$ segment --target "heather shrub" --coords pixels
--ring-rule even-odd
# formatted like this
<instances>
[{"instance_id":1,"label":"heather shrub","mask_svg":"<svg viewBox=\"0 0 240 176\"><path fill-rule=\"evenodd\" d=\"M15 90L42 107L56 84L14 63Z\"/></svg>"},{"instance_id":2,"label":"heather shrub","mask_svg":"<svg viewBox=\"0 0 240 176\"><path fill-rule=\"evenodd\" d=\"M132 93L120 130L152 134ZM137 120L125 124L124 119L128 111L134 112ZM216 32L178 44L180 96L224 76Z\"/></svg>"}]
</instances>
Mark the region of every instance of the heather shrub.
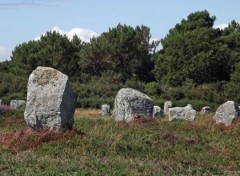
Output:
<instances>
[{"instance_id":1,"label":"heather shrub","mask_svg":"<svg viewBox=\"0 0 240 176\"><path fill-rule=\"evenodd\" d=\"M15 110L9 106L7 105L3 105L5 104L1 105L0 106L0 118L5 117L7 117L13 115Z\"/></svg>"}]
</instances>

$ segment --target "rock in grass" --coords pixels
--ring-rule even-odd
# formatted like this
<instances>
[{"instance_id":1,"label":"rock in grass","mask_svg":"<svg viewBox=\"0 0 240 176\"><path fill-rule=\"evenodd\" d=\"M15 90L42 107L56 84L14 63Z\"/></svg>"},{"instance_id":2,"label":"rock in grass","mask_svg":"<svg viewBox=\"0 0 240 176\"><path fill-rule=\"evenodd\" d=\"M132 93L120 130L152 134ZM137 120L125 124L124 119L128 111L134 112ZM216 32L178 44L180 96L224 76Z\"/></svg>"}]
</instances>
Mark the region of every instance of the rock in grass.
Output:
<instances>
[{"instance_id":1,"label":"rock in grass","mask_svg":"<svg viewBox=\"0 0 240 176\"><path fill-rule=\"evenodd\" d=\"M126 120L128 122L132 120L136 117L142 116L143 117L152 117L153 111L153 103L151 98L150 98L145 94L137 90L130 88L123 88L117 93L114 104L114 108L113 115L116 121Z\"/></svg>"},{"instance_id":2,"label":"rock in grass","mask_svg":"<svg viewBox=\"0 0 240 176\"><path fill-rule=\"evenodd\" d=\"M169 117L169 121L178 120L184 120L193 121L195 119L196 115L196 109L195 111L189 103L186 107L179 107L169 108L169 114L168 112Z\"/></svg>"},{"instance_id":3,"label":"rock in grass","mask_svg":"<svg viewBox=\"0 0 240 176\"><path fill-rule=\"evenodd\" d=\"M162 109L160 109L162 108L158 106L154 106L153 109L153 116L156 117L163 117L164 113Z\"/></svg>"},{"instance_id":4,"label":"rock in grass","mask_svg":"<svg viewBox=\"0 0 240 176\"><path fill-rule=\"evenodd\" d=\"M172 102L170 101L166 101L164 104L164 114L167 115L169 111L169 108L173 107L172 106Z\"/></svg>"},{"instance_id":5,"label":"rock in grass","mask_svg":"<svg viewBox=\"0 0 240 176\"><path fill-rule=\"evenodd\" d=\"M104 116L109 116L110 114L110 105L106 104L102 105L101 106L101 115Z\"/></svg>"},{"instance_id":6,"label":"rock in grass","mask_svg":"<svg viewBox=\"0 0 240 176\"><path fill-rule=\"evenodd\" d=\"M209 114L211 112L211 108L208 106L204 106L200 112L200 114Z\"/></svg>"},{"instance_id":7,"label":"rock in grass","mask_svg":"<svg viewBox=\"0 0 240 176\"><path fill-rule=\"evenodd\" d=\"M10 105L11 108L16 109L23 109L24 110L26 106L26 101L22 100L11 100Z\"/></svg>"},{"instance_id":8,"label":"rock in grass","mask_svg":"<svg viewBox=\"0 0 240 176\"><path fill-rule=\"evenodd\" d=\"M217 123L222 123L226 125L226 126L231 125L232 121L235 119L239 118L240 112L240 108L239 110L238 104L233 101L228 101L218 107L216 112L213 118L216 122Z\"/></svg>"},{"instance_id":9,"label":"rock in grass","mask_svg":"<svg viewBox=\"0 0 240 176\"><path fill-rule=\"evenodd\" d=\"M24 115L25 120L28 126L35 130L43 128L44 129L58 130L63 128L66 129L71 129L73 125L74 121L73 117L75 109L75 98L70 86L69 80L68 76L52 68L48 67L37 67L37 69L33 71L29 77L28 83L27 100L26 107Z\"/></svg>"}]
</instances>

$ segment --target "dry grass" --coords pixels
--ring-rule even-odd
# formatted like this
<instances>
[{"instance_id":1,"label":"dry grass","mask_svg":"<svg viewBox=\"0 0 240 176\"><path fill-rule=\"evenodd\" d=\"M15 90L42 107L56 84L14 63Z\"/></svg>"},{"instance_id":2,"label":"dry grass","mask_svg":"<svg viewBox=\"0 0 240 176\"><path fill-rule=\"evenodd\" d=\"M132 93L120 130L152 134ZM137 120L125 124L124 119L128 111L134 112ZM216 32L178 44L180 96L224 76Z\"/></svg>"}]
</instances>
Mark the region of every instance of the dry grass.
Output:
<instances>
[{"instance_id":1,"label":"dry grass","mask_svg":"<svg viewBox=\"0 0 240 176\"><path fill-rule=\"evenodd\" d=\"M22 128L26 128L26 126L24 118L19 118L11 117L7 117L9 118L4 118L0 119L0 133L7 132L15 130Z\"/></svg>"},{"instance_id":2,"label":"dry grass","mask_svg":"<svg viewBox=\"0 0 240 176\"><path fill-rule=\"evenodd\" d=\"M209 113L211 114L203 115L197 114L195 121L187 123L184 123L184 128L187 129L199 132L204 132L208 134L219 134L219 133L223 134L236 135L240 135L240 120L235 120L231 125L227 126L226 126L223 124L216 124L215 120L213 118L214 114L213 113Z\"/></svg>"},{"instance_id":3,"label":"dry grass","mask_svg":"<svg viewBox=\"0 0 240 176\"><path fill-rule=\"evenodd\" d=\"M239 150L240 142L239 137L240 127L240 123L236 122L232 125L227 127L215 123L212 119L214 114L204 115L197 114L196 120L192 122L186 121L177 121L169 122L167 117L161 118L136 118L131 123L121 122L116 122L110 117L101 117L99 109L76 109L74 128L78 131L64 131L60 132L44 131L40 131L37 133L23 127L26 124L19 126L19 120L9 119L2 120L0 124L0 131L5 134L0 134L0 175L134 175L233 175L239 173L240 163L240 157ZM9 125L10 129L3 131L5 125ZM83 137L81 131L86 132Z\"/></svg>"},{"instance_id":4,"label":"dry grass","mask_svg":"<svg viewBox=\"0 0 240 176\"><path fill-rule=\"evenodd\" d=\"M159 119L150 117L146 117L138 116L139 117L135 117L132 121L128 122L124 121L120 121L116 123L117 125L117 127L122 128L161 128L161 123Z\"/></svg>"},{"instance_id":5,"label":"dry grass","mask_svg":"<svg viewBox=\"0 0 240 176\"><path fill-rule=\"evenodd\" d=\"M98 109L87 109L79 108L75 110L75 116L74 114L75 118L79 119L77 118L99 118L100 116L100 110Z\"/></svg>"},{"instance_id":6,"label":"dry grass","mask_svg":"<svg viewBox=\"0 0 240 176\"><path fill-rule=\"evenodd\" d=\"M44 130L32 131L31 129L27 128L26 129L16 130L16 131L0 134L0 144L5 146L17 152L17 151L24 150L33 149L38 147L45 143L52 142L59 142L69 140L74 137L79 136L83 136L84 134L83 132L75 130L59 130L61 131Z\"/></svg>"}]
</instances>

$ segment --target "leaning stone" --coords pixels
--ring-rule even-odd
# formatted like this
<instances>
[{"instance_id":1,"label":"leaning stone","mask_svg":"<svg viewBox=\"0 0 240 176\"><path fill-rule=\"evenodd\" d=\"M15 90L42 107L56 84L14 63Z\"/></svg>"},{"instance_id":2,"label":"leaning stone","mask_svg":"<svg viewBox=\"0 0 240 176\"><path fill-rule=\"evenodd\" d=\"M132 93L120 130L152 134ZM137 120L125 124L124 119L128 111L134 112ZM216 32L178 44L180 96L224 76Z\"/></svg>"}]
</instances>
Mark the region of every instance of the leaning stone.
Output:
<instances>
[{"instance_id":1,"label":"leaning stone","mask_svg":"<svg viewBox=\"0 0 240 176\"><path fill-rule=\"evenodd\" d=\"M158 106L154 106L153 109L153 117L163 117L164 113L162 109L160 109L162 108Z\"/></svg>"},{"instance_id":2,"label":"leaning stone","mask_svg":"<svg viewBox=\"0 0 240 176\"><path fill-rule=\"evenodd\" d=\"M37 67L37 69L33 71L29 77L28 83L27 102L25 111L24 116L26 122L28 126L35 130L38 129L45 128L43 129L58 130L63 128L66 129L72 129L74 121L73 117L75 109L75 98L70 86L69 80L68 76L52 68L48 67Z\"/></svg>"},{"instance_id":3,"label":"leaning stone","mask_svg":"<svg viewBox=\"0 0 240 176\"><path fill-rule=\"evenodd\" d=\"M105 105L101 105L101 115L104 116L109 116L110 114L110 106L107 104L103 104Z\"/></svg>"},{"instance_id":4,"label":"leaning stone","mask_svg":"<svg viewBox=\"0 0 240 176\"><path fill-rule=\"evenodd\" d=\"M169 108L173 107L172 106L172 102L170 101L166 101L164 104L164 114L167 115L169 111Z\"/></svg>"},{"instance_id":5,"label":"leaning stone","mask_svg":"<svg viewBox=\"0 0 240 176\"><path fill-rule=\"evenodd\" d=\"M169 117L169 121L178 120L178 119L180 120L184 120L193 121L195 119L196 115L196 109L195 111L189 103L186 107L179 107L169 108L169 114L168 112Z\"/></svg>"},{"instance_id":6,"label":"leaning stone","mask_svg":"<svg viewBox=\"0 0 240 176\"><path fill-rule=\"evenodd\" d=\"M122 88L117 94L115 98L113 116L116 121L126 120L128 122L132 120L136 117L142 116L143 117L152 117L153 111L153 103L151 98L150 98L145 94L137 90L130 88Z\"/></svg>"},{"instance_id":7,"label":"leaning stone","mask_svg":"<svg viewBox=\"0 0 240 176\"><path fill-rule=\"evenodd\" d=\"M234 119L238 119L240 114L240 110L238 106L238 104L233 101L228 101L218 107L214 117L213 118L216 122L217 123L222 123L226 125L226 126L231 125L231 124Z\"/></svg>"},{"instance_id":8,"label":"leaning stone","mask_svg":"<svg viewBox=\"0 0 240 176\"><path fill-rule=\"evenodd\" d=\"M23 100L11 100L10 105L11 108L16 109L23 109L24 110L26 106L26 102Z\"/></svg>"},{"instance_id":9,"label":"leaning stone","mask_svg":"<svg viewBox=\"0 0 240 176\"><path fill-rule=\"evenodd\" d=\"M204 106L200 112L200 114L209 114L211 112L211 108L208 106Z\"/></svg>"}]
</instances>

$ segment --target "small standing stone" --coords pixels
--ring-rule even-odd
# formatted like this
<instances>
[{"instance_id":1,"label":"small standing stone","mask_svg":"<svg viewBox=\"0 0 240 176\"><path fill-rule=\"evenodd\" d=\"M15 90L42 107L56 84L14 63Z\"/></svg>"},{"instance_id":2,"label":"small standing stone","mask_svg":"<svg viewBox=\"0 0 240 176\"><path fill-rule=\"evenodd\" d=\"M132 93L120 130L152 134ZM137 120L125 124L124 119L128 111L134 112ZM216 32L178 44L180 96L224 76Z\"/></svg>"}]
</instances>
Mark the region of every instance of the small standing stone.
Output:
<instances>
[{"instance_id":1,"label":"small standing stone","mask_svg":"<svg viewBox=\"0 0 240 176\"><path fill-rule=\"evenodd\" d=\"M164 114L167 115L169 111L169 108L173 107L172 106L172 102L170 101L166 101L164 104Z\"/></svg>"},{"instance_id":2,"label":"small standing stone","mask_svg":"<svg viewBox=\"0 0 240 176\"><path fill-rule=\"evenodd\" d=\"M185 107L179 107L169 108L169 121L178 120L178 119L183 120L193 121L195 119L196 115L196 110L193 109L191 104L189 104Z\"/></svg>"},{"instance_id":3,"label":"small standing stone","mask_svg":"<svg viewBox=\"0 0 240 176\"><path fill-rule=\"evenodd\" d=\"M0 106L2 104L2 100L0 98Z\"/></svg>"},{"instance_id":4,"label":"small standing stone","mask_svg":"<svg viewBox=\"0 0 240 176\"><path fill-rule=\"evenodd\" d=\"M204 106L200 112L200 114L209 114L211 112L211 108L208 106Z\"/></svg>"},{"instance_id":5,"label":"small standing stone","mask_svg":"<svg viewBox=\"0 0 240 176\"><path fill-rule=\"evenodd\" d=\"M23 109L24 110L26 106L26 102L23 100L11 100L10 104L10 108L11 107L14 109Z\"/></svg>"},{"instance_id":6,"label":"small standing stone","mask_svg":"<svg viewBox=\"0 0 240 176\"><path fill-rule=\"evenodd\" d=\"M109 116L110 114L110 106L107 104L103 104L105 105L101 105L101 115L104 116Z\"/></svg>"},{"instance_id":7,"label":"small standing stone","mask_svg":"<svg viewBox=\"0 0 240 176\"><path fill-rule=\"evenodd\" d=\"M128 122L132 120L136 117L142 116L143 117L152 117L153 113L153 103L151 98L150 98L145 94L137 90L130 88L122 88L117 94L115 98L113 114L113 118L114 117L116 121L126 120Z\"/></svg>"},{"instance_id":8,"label":"small standing stone","mask_svg":"<svg viewBox=\"0 0 240 176\"><path fill-rule=\"evenodd\" d=\"M217 123L222 123L226 125L226 126L231 125L232 121L235 119L239 118L240 112L240 108L239 110L238 104L233 101L228 101L218 107L214 117L213 118L216 122Z\"/></svg>"},{"instance_id":9,"label":"small standing stone","mask_svg":"<svg viewBox=\"0 0 240 176\"><path fill-rule=\"evenodd\" d=\"M158 106L154 106L153 109L153 117L163 117L164 113L162 109L160 109L162 108Z\"/></svg>"}]
</instances>

